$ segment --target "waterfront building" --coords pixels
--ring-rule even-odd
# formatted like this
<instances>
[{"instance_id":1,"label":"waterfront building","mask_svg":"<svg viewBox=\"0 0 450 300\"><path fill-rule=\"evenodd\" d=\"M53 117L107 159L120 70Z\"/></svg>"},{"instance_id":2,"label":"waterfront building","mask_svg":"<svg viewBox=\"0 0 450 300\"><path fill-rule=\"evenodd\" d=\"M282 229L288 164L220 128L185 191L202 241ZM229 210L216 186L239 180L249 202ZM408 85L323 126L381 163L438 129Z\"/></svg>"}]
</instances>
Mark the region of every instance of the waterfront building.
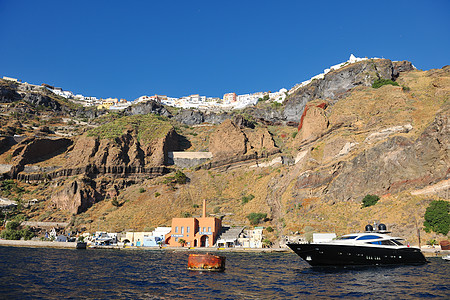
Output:
<instances>
[{"instance_id":1,"label":"waterfront building","mask_svg":"<svg viewBox=\"0 0 450 300\"><path fill-rule=\"evenodd\" d=\"M157 246L164 245L166 235L171 231L171 227L157 227L156 229L150 232L141 232L127 231L124 236L122 236L120 240L121 242L137 246L144 246L153 247Z\"/></svg>"},{"instance_id":2,"label":"waterfront building","mask_svg":"<svg viewBox=\"0 0 450 300\"><path fill-rule=\"evenodd\" d=\"M171 230L166 236L166 244L172 247L178 247L185 246L180 243L181 239L185 241L187 247L212 247L221 231L222 224L221 223L221 219L213 217L206 217L206 199L203 202L203 210L202 217L197 218L193 217L189 218L173 218Z\"/></svg>"},{"instance_id":3,"label":"waterfront building","mask_svg":"<svg viewBox=\"0 0 450 300\"><path fill-rule=\"evenodd\" d=\"M252 230L244 230L244 233L242 233L238 240L238 242L242 247L247 248L262 248L263 231L264 227L256 227Z\"/></svg>"}]
</instances>

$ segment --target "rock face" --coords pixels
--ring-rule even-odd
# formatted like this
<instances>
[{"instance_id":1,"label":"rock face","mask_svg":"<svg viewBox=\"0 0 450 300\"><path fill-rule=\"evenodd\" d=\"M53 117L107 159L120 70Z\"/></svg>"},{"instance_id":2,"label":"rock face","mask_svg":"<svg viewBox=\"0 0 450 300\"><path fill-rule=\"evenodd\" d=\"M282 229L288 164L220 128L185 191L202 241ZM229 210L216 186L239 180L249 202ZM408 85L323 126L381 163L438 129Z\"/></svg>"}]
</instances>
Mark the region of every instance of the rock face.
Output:
<instances>
[{"instance_id":1,"label":"rock face","mask_svg":"<svg viewBox=\"0 0 450 300\"><path fill-rule=\"evenodd\" d=\"M0 103L9 103L17 101L23 98L22 97L16 90L17 88L15 84L4 82L6 81L2 80L0 82Z\"/></svg>"},{"instance_id":2,"label":"rock face","mask_svg":"<svg viewBox=\"0 0 450 300\"><path fill-rule=\"evenodd\" d=\"M52 194L51 199L52 203L59 209L66 210L73 214L77 214L85 211L96 202L97 193L86 181L86 179L77 179L64 183L63 185L55 188Z\"/></svg>"},{"instance_id":3,"label":"rock face","mask_svg":"<svg viewBox=\"0 0 450 300\"><path fill-rule=\"evenodd\" d=\"M50 109L54 111L60 111L61 109L61 105L56 101L47 96L40 93L36 93L32 92L34 93L27 93L23 99L25 101L36 106L42 106Z\"/></svg>"},{"instance_id":4,"label":"rock face","mask_svg":"<svg viewBox=\"0 0 450 300\"><path fill-rule=\"evenodd\" d=\"M382 195L388 193L395 193L410 188L420 188L447 179L450 173L450 118L448 113L442 113L436 117L435 121L431 124L417 140L413 141L401 136L394 136L364 151L349 161L336 163L329 169L318 170L299 177L296 184L298 188L315 188L322 185L321 193L323 192L328 199L342 201L350 200L359 201L368 193Z\"/></svg>"},{"instance_id":5,"label":"rock face","mask_svg":"<svg viewBox=\"0 0 450 300\"><path fill-rule=\"evenodd\" d=\"M329 125L329 121L325 113L325 109L327 105L324 101L319 103L314 103L308 104L305 108L300 120L299 131L296 137L294 142L296 145L316 139L325 133Z\"/></svg>"},{"instance_id":6,"label":"rock face","mask_svg":"<svg viewBox=\"0 0 450 300\"><path fill-rule=\"evenodd\" d=\"M367 60L344 67L326 74L323 79L313 80L310 84L300 88L292 95L287 99L284 111L284 120L298 122L301 115L306 104L315 99L327 99L336 100L343 96L347 91L357 86L370 86L377 78L390 79L395 79L400 71L408 70L408 66L407 62L395 64L386 59L378 59L376 60Z\"/></svg>"},{"instance_id":7,"label":"rock face","mask_svg":"<svg viewBox=\"0 0 450 300\"><path fill-rule=\"evenodd\" d=\"M232 155L236 156L265 151L273 152L277 150L271 135L265 128L260 128L253 130L249 129L243 130L232 121L230 120L225 120L210 137L209 149L212 153L215 159L223 158Z\"/></svg>"},{"instance_id":8,"label":"rock face","mask_svg":"<svg viewBox=\"0 0 450 300\"><path fill-rule=\"evenodd\" d=\"M210 137L209 149L212 153L214 157L220 157L225 156L231 154L242 155L247 152L247 146L248 140L245 134L230 120L225 120Z\"/></svg>"},{"instance_id":9,"label":"rock face","mask_svg":"<svg viewBox=\"0 0 450 300\"><path fill-rule=\"evenodd\" d=\"M58 139L38 138L32 137L24 140L21 143L15 150L12 155L13 155L13 160L12 162L13 166L11 169L9 177L12 178L16 178L17 174L23 170L26 164L32 163L44 157L55 155L61 152L66 150L72 144L72 140L65 138Z\"/></svg>"},{"instance_id":10,"label":"rock face","mask_svg":"<svg viewBox=\"0 0 450 300\"><path fill-rule=\"evenodd\" d=\"M83 136L77 140L73 148L68 157L65 168L83 167L90 166L97 168L105 168L109 169L120 166L123 169L129 167L133 169L161 166L167 163L167 157L169 151L177 150L178 146L177 136L172 128L164 137L143 145L138 140L138 133L131 129L115 140L102 139L95 137Z\"/></svg>"},{"instance_id":11,"label":"rock face","mask_svg":"<svg viewBox=\"0 0 450 300\"><path fill-rule=\"evenodd\" d=\"M168 110L161 104L155 101L151 100L152 101L148 101L136 104L129 107L124 110L124 115L132 115L147 114L151 113L154 114L162 115L168 117L172 117L172 116Z\"/></svg>"}]
</instances>

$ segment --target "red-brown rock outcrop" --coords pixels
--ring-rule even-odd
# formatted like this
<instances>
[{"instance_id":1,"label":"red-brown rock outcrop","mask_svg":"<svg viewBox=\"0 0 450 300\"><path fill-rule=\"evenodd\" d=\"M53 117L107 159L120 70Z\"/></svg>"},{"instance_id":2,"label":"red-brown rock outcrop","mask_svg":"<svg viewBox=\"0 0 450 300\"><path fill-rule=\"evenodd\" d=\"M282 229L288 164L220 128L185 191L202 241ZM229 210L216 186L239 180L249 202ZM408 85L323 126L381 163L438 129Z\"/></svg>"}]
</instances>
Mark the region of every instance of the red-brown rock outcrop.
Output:
<instances>
[{"instance_id":1,"label":"red-brown rock outcrop","mask_svg":"<svg viewBox=\"0 0 450 300\"><path fill-rule=\"evenodd\" d=\"M274 143L272 137L266 128L246 129L242 129L234 124L232 120L225 120L210 137L209 147L210 153L211 151L215 159L223 159L230 155L237 156L260 152L265 152L263 151L274 153L278 150Z\"/></svg>"},{"instance_id":2,"label":"red-brown rock outcrop","mask_svg":"<svg viewBox=\"0 0 450 300\"><path fill-rule=\"evenodd\" d=\"M96 191L84 180L79 178L72 181L66 182L61 186L57 186L53 191L51 198L52 203L59 209L66 210L73 214L77 214L83 212L96 202Z\"/></svg>"}]
</instances>

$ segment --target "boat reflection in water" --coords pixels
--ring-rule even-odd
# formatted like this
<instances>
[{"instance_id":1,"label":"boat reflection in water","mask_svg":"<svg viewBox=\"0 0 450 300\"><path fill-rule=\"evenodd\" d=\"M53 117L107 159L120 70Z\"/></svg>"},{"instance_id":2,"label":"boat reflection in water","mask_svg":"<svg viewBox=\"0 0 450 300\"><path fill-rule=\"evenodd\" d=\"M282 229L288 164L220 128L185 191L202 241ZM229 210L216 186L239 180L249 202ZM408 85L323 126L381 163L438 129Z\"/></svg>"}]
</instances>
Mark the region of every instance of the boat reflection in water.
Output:
<instances>
[{"instance_id":1,"label":"boat reflection in water","mask_svg":"<svg viewBox=\"0 0 450 300\"><path fill-rule=\"evenodd\" d=\"M387 265L410 264L422 264L428 262L418 247L412 247L404 245L401 238L389 236L385 224L379 224L378 228L374 229L371 225L367 225L365 233L360 233L348 234L334 240L326 242L305 244L297 243L291 243L287 245L298 255L312 266L338 266L361 265Z\"/></svg>"}]
</instances>

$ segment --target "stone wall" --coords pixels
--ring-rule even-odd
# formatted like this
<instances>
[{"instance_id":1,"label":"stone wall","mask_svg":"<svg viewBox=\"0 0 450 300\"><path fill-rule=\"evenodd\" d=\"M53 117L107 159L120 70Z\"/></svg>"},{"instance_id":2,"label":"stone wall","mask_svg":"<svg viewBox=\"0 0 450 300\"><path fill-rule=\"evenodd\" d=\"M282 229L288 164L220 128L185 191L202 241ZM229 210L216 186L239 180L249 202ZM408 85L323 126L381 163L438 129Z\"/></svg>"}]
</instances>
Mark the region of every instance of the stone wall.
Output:
<instances>
[{"instance_id":1,"label":"stone wall","mask_svg":"<svg viewBox=\"0 0 450 300\"><path fill-rule=\"evenodd\" d=\"M168 152L168 163L182 168L186 168L195 167L204 163L210 160L213 156L211 152Z\"/></svg>"}]
</instances>

